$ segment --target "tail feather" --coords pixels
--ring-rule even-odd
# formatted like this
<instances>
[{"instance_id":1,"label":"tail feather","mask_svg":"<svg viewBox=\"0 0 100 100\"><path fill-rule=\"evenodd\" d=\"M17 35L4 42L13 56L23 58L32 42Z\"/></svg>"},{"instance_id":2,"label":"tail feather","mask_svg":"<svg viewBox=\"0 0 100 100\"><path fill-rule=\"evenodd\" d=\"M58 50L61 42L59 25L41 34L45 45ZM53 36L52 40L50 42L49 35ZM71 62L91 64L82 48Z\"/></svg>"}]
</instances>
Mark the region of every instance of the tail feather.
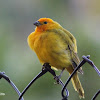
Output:
<instances>
[{"instance_id":1,"label":"tail feather","mask_svg":"<svg viewBox=\"0 0 100 100\"><path fill-rule=\"evenodd\" d=\"M84 91L81 84L78 76L76 72L75 74L71 80L72 80L72 83L75 90L76 91L79 93L79 97L82 98L84 98Z\"/></svg>"},{"instance_id":2,"label":"tail feather","mask_svg":"<svg viewBox=\"0 0 100 100\"><path fill-rule=\"evenodd\" d=\"M82 98L84 98L84 91L82 87L81 83L78 76L78 75L77 71L72 78L71 80L74 88L76 92L77 91L79 93L79 97ZM66 68L68 71L70 75L72 72L72 68L70 66L69 68Z\"/></svg>"}]
</instances>

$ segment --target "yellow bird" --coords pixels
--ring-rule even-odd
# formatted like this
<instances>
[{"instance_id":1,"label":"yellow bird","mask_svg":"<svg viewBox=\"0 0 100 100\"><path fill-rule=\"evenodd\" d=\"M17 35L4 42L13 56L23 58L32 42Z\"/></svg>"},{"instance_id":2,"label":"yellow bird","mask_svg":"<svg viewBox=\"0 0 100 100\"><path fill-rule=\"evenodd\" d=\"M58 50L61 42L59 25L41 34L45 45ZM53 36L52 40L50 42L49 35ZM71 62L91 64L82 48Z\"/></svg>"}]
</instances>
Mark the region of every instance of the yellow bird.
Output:
<instances>
[{"instance_id":1,"label":"yellow bird","mask_svg":"<svg viewBox=\"0 0 100 100\"><path fill-rule=\"evenodd\" d=\"M34 24L36 27L35 31L31 33L28 37L28 44L31 49L34 50L37 55L39 59L42 64L47 63L48 63L52 66L57 69L59 69L63 70L64 68L71 74L80 62L79 58L77 54L77 46L75 37L68 31L61 26L61 25L49 18L40 18L39 20L34 23ZM84 91L80 82L78 75L78 73L77 73L73 76L72 81L72 83L75 90L76 91L79 93L79 97L82 98L84 98ZM80 68L78 71L81 73L83 73L82 69Z\"/></svg>"}]
</instances>

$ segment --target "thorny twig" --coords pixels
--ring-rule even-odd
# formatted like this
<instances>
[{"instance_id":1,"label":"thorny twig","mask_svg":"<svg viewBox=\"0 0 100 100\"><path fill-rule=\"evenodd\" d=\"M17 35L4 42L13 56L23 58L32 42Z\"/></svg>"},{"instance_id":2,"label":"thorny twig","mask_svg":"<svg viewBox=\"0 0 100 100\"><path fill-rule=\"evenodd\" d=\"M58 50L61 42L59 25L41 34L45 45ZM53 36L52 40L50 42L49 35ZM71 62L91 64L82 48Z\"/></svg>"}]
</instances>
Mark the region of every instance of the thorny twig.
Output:
<instances>
[{"instance_id":1,"label":"thorny twig","mask_svg":"<svg viewBox=\"0 0 100 100\"><path fill-rule=\"evenodd\" d=\"M0 79L3 78L10 84L19 96L21 95L20 91L18 89L15 84L11 81L7 75L5 75L5 72L0 72ZM21 99L22 100L24 100L23 96Z\"/></svg>"}]
</instances>

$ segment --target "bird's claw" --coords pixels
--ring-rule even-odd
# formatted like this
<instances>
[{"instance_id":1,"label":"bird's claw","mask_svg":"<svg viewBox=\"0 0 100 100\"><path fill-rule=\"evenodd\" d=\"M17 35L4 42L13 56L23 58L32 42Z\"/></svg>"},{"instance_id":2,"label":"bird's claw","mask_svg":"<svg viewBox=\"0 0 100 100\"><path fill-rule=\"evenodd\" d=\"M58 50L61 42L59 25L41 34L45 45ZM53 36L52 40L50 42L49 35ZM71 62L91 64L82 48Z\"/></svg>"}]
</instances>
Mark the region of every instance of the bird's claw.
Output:
<instances>
[{"instance_id":1,"label":"bird's claw","mask_svg":"<svg viewBox=\"0 0 100 100\"><path fill-rule=\"evenodd\" d=\"M60 80L59 76L55 76L54 79L55 81L56 79L56 83L54 84L60 84Z\"/></svg>"}]
</instances>

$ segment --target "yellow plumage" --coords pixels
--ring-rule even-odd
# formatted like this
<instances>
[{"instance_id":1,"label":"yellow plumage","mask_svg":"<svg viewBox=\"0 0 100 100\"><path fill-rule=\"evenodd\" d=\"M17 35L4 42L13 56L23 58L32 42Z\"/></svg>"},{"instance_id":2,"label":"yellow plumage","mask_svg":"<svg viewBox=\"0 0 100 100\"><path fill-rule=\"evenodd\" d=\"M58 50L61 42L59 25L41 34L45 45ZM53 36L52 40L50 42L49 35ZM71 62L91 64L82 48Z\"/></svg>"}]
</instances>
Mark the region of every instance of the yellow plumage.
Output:
<instances>
[{"instance_id":1,"label":"yellow plumage","mask_svg":"<svg viewBox=\"0 0 100 100\"><path fill-rule=\"evenodd\" d=\"M28 43L31 49L35 51L39 59L42 64L47 63L48 63L52 66L57 69L61 69L66 68L70 75L73 72L74 68L78 65L80 61L77 55L77 49L76 40L74 36L68 31L64 29L61 25L54 21L49 18L42 18L35 22L36 27L35 32L32 32L28 37ZM79 94L80 97L83 98L84 98L84 91L79 80L77 72L72 79L72 82L75 89ZM82 73L82 69L78 69L80 70L78 71Z\"/></svg>"}]
</instances>

